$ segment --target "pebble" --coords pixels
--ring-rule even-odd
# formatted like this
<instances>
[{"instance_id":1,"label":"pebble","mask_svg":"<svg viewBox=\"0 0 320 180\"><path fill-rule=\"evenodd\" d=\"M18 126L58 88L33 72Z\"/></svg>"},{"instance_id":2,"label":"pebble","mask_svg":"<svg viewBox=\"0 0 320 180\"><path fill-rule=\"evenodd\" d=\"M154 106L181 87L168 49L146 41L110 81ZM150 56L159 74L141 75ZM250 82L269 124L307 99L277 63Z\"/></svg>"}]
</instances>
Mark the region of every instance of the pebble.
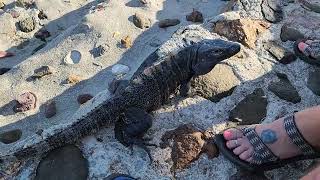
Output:
<instances>
[{"instance_id":1,"label":"pebble","mask_svg":"<svg viewBox=\"0 0 320 180\"><path fill-rule=\"evenodd\" d=\"M19 26L21 31L24 32L28 33L29 32L33 31L35 28L35 23L34 18L30 17L24 19L20 21L19 22Z\"/></svg>"},{"instance_id":2,"label":"pebble","mask_svg":"<svg viewBox=\"0 0 320 180\"><path fill-rule=\"evenodd\" d=\"M204 23L203 22L204 19L202 13L193 9L193 12L186 16L187 21L196 22Z\"/></svg>"},{"instance_id":3,"label":"pebble","mask_svg":"<svg viewBox=\"0 0 320 180\"><path fill-rule=\"evenodd\" d=\"M56 106L56 102L54 101L49 101L45 106L45 117L49 119L50 118L51 118L56 115L57 110Z\"/></svg>"},{"instance_id":4,"label":"pebble","mask_svg":"<svg viewBox=\"0 0 320 180\"><path fill-rule=\"evenodd\" d=\"M320 96L320 68L316 67L315 68L314 70L310 70L307 82L307 87L315 94L319 96Z\"/></svg>"},{"instance_id":5,"label":"pebble","mask_svg":"<svg viewBox=\"0 0 320 180\"><path fill-rule=\"evenodd\" d=\"M5 5L5 3L1 0L0 1L0 9L4 9Z\"/></svg>"},{"instance_id":6,"label":"pebble","mask_svg":"<svg viewBox=\"0 0 320 180\"><path fill-rule=\"evenodd\" d=\"M76 75L72 75L68 76L68 78L66 79L66 83L69 84L74 84L72 85L79 83L82 79L82 78Z\"/></svg>"},{"instance_id":7,"label":"pebble","mask_svg":"<svg viewBox=\"0 0 320 180\"><path fill-rule=\"evenodd\" d=\"M291 28L289 24L284 24L281 28L281 30L280 37L283 42L285 42L289 40L290 41L295 41L299 39L302 39L306 38L304 36L299 30L292 27Z\"/></svg>"},{"instance_id":8,"label":"pebble","mask_svg":"<svg viewBox=\"0 0 320 180\"><path fill-rule=\"evenodd\" d=\"M128 66L121 64L117 64L113 66L112 69L112 74L116 76L121 75L127 74L129 72L130 68Z\"/></svg>"},{"instance_id":9,"label":"pebble","mask_svg":"<svg viewBox=\"0 0 320 180\"><path fill-rule=\"evenodd\" d=\"M19 129L14 129L16 130L12 130L5 132L1 133L0 136L0 142L4 143L5 144L9 144L17 141L21 138L22 134L22 131Z\"/></svg>"},{"instance_id":10,"label":"pebble","mask_svg":"<svg viewBox=\"0 0 320 180\"><path fill-rule=\"evenodd\" d=\"M302 5L303 6L307 8L305 9L309 9L314 12L319 13L320 13L320 1L318 0L301 0L299 1Z\"/></svg>"},{"instance_id":11,"label":"pebble","mask_svg":"<svg viewBox=\"0 0 320 180\"><path fill-rule=\"evenodd\" d=\"M139 13L135 13L135 15L133 17L133 22L135 26L142 29L147 28L149 28L151 25L151 20L145 16Z\"/></svg>"},{"instance_id":12,"label":"pebble","mask_svg":"<svg viewBox=\"0 0 320 180\"><path fill-rule=\"evenodd\" d=\"M77 99L77 100L79 104L83 104L92 99L94 97L90 94L82 94L78 96Z\"/></svg>"},{"instance_id":13,"label":"pebble","mask_svg":"<svg viewBox=\"0 0 320 180\"><path fill-rule=\"evenodd\" d=\"M234 122L237 122L241 125L246 125L257 124L261 122L266 116L267 110L267 106L268 104L267 99L262 89L258 88L252 93L246 96L243 100L239 102L235 108L230 112L229 119Z\"/></svg>"},{"instance_id":14,"label":"pebble","mask_svg":"<svg viewBox=\"0 0 320 180\"><path fill-rule=\"evenodd\" d=\"M51 36L50 32L44 29L45 30L41 30L37 32L36 32L34 36L39 39L43 41L46 41L46 37L47 38Z\"/></svg>"},{"instance_id":15,"label":"pebble","mask_svg":"<svg viewBox=\"0 0 320 180\"><path fill-rule=\"evenodd\" d=\"M175 26L179 24L180 24L180 20L178 19L162 19L164 20L160 20L158 26L161 28L166 28L171 26Z\"/></svg>"},{"instance_id":16,"label":"pebble","mask_svg":"<svg viewBox=\"0 0 320 180\"><path fill-rule=\"evenodd\" d=\"M22 94L16 99L17 103L15 107L14 108L15 112L23 112L34 109L36 106L37 102L37 98L35 94L31 92L26 92Z\"/></svg>"},{"instance_id":17,"label":"pebble","mask_svg":"<svg viewBox=\"0 0 320 180\"><path fill-rule=\"evenodd\" d=\"M47 15L42 11L44 10L40 10L39 15L38 13L38 18L44 20L42 19L47 19L48 18Z\"/></svg>"},{"instance_id":18,"label":"pebble","mask_svg":"<svg viewBox=\"0 0 320 180\"><path fill-rule=\"evenodd\" d=\"M289 50L283 47L276 42L274 41L270 41L263 44L263 45L266 50L281 63L284 64L288 64L296 60L297 58L295 54Z\"/></svg>"},{"instance_id":19,"label":"pebble","mask_svg":"<svg viewBox=\"0 0 320 180\"><path fill-rule=\"evenodd\" d=\"M122 47L129 48L132 46L132 40L130 36L127 36L121 39L121 44L124 46Z\"/></svg>"},{"instance_id":20,"label":"pebble","mask_svg":"<svg viewBox=\"0 0 320 180\"><path fill-rule=\"evenodd\" d=\"M31 76L34 78L41 78L47 75L53 74L54 70L53 67L49 66L43 66L39 68L35 70L34 69L34 74Z\"/></svg>"},{"instance_id":21,"label":"pebble","mask_svg":"<svg viewBox=\"0 0 320 180\"><path fill-rule=\"evenodd\" d=\"M9 71L11 69L9 68L0 68L0 75L2 75Z\"/></svg>"},{"instance_id":22,"label":"pebble","mask_svg":"<svg viewBox=\"0 0 320 180\"><path fill-rule=\"evenodd\" d=\"M80 62L81 58L82 57L81 52L80 52L76 50L72 50L72 51L68 53L64 59L64 63L68 65L77 64Z\"/></svg>"},{"instance_id":23,"label":"pebble","mask_svg":"<svg viewBox=\"0 0 320 180\"><path fill-rule=\"evenodd\" d=\"M56 180L60 179L67 180L87 180L88 176L88 161L84 157L80 149L74 145L67 145L63 147L58 148L50 152L43 158L41 160L37 168L36 173L34 180Z\"/></svg>"},{"instance_id":24,"label":"pebble","mask_svg":"<svg viewBox=\"0 0 320 180\"><path fill-rule=\"evenodd\" d=\"M90 51L90 52L93 56L94 58L99 57L105 54L105 52L107 52L109 50L110 46L106 44L102 44L104 45L99 45L99 46L94 48L91 50Z\"/></svg>"}]
</instances>

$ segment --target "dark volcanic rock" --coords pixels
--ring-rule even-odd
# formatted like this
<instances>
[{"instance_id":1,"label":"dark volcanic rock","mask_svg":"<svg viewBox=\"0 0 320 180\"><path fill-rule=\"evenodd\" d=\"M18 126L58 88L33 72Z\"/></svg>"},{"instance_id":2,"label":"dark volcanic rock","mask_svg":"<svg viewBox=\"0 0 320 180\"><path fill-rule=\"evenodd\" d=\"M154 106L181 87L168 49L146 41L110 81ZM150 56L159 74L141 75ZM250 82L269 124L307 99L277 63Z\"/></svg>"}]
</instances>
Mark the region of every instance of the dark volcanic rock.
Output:
<instances>
[{"instance_id":1,"label":"dark volcanic rock","mask_svg":"<svg viewBox=\"0 0 320 180\"><path fill-rule=\"evenodd\" d=\"M315 94L319 96L320 96L320 68L314 68L316 69L312 71L312 69L309 73L309 75L307 83L307 87Z\"/></svg>"},{"instance_id":2,"label":"dark volcanic rock","mask_svg":"<svg viewBox=\"0 0 320 180\"><path fill-rule=\"evenodd\" d=\"M88 177L88 164L87 160L83 157L82 153L76 146L72 145L68 145L63 147L56 149L52 151L45 157L41 160L37 168L35 180L86 180Z\"/></svg>"},{"instance_id":3,"label":"dark volcanic rock","mask_svg":"<svg viewBox=\"0 0 320 180\"><path fill-rule=\"evenodd\" d=\"M0 142L4 143L5 144L9 144L17 141L21 138L22 134L22 131L20 129L16 129L14 130L13 130L1 133L0 136Z\"/></svg>"},{"instance_id":4,"label":"dark volcanic rock","mask_svg":"<svg viewBox=\"0 0 320 180\"><path fill-rule=\"evenodd\" d=\"M267 99L262 89L258 88L260 89L256 89L253 93L248 95L241 101L238 104L230 113L229 118L230 120L235 122L239 122L240 125L247 125L260 123L266 116L267 110L267 103L268 105Z\"/></svg>"},{"instance_id":5,"label":"dark volcanic rock","mask_svg":"<svg viewBox=\"0 0 320 180\"><path fill-rule=\"evenodd\" d=\"M135 13L135 15L133 17L133 22L135 26L142 29L147 28L149 28L151 25L151 20L143 15L139 13Z\"/></svg>"},{"instance_id":6,"label":"dark volcanic rock","mask_svg":"<svg viewBox=\"0 0 320 180\"><path fill-rule=\"evenodd\" d=\"M293 103L297 103L301 101L301 98L299 94L295 88L290 82L285 74L282 74L278 73L277 75L280 80L281 81L276 82L272 82L268 87L268 89L280 98Z\"/></svg>"},{"instance_id":7,"label":"dark volcanic rock","mask_svg":"<svg viewBox=\"0 0 320 180\"><path fill-rule=\"evenodd\" d=\"M203 21L203 16L201 12L193 10L193 12L186 16L187 21L198 22L202 23Z\"/></svg>"},{"instance_id":8,"label":"dark volcanic rock","mask_svg":"<svg viewBox=\"0 0 320 180\"><path fill-rule=\"evenodd\" d=\"M79 104L83 104L87 102L88 101L93 98L93 96L89 94L82 94L78 96L77 100Z\"/></svg>"},{"instance_id":9,"label":"dark volcanic rock","mask_svg":"<svg viewBox=\"0 0 320 180\"><path fill-rule=\"evenodd\" d=\"M283 47L276 42L274 41L270 41L263 44L264 48L273 56L281 63L284 64L288 64L296 60L297 58L295 54L289 50Z\"/></svg>"},{"instance_id":10,"label":"dark volcanic rock","mask_svg":"<svg viewBox=\"0 0 320 180\"><path fill-rule=\"evenodd\" d=\"M158 25L160 28L164 28L172 26L176 26L176 25L180 24L180 20L178 19L163 19L165 20L160 20Z\"/></svg>"},{"instance_id":11,"label":"dark volcanic rock","mask_svg":"<svg viewBox=\"0 0 320 180\"><path fill-rule=\"evenodd\" d=\"M56 113L57 112L56 103L55 101L52 101L48 102L45 106L45 116L46 118L50 118L54 116Z\"/></svg>"},{"instance_id":12,"label":"dark volcanic rock","mask_svg":"<svg viewBox=\"0 0 320 180\"><path fill-rule=\"evenodd\" d=\"M51 66L43 66L39 68L35 70L34 69L34 73L32 77L35 78L42 78L44 76L52 74L54 70L53 69Z\"/></svg>"},{"instance_id":13,"label":"dark volcanic rock","mask_svg":"<svg viewBox=\"0 0 320 180\"><path fill-rule=\"evenodd\" d=\"M296 41L296 40L305 38L303 34L298 30L295 28L291 27L287 24L284 24L281 29L280 37L283 42L285 42L289 40L290 41Z\"/></svg>"},{"instance_id":14,"label":"dark volcanic rock","mask_svg":"<svg viewBox=\"0 0 320 180\"><path fill-rule=\"evenodd\" d=\"M270 22L275 23L280 22L283 18L283 13L281 5L281 1L279 0L263 0L263 4L262 2L261 7L264 18Z\"/></svg>"}]
</instances>

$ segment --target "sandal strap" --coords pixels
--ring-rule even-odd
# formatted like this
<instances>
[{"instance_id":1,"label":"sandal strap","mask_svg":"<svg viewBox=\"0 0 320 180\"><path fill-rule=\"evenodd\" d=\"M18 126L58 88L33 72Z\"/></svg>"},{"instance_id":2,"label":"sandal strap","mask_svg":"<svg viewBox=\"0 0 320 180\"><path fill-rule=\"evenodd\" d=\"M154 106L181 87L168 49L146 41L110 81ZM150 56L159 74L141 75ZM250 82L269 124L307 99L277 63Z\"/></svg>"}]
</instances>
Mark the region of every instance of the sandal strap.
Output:
<instances>
[{"instance_id":1,"label":"sandal strap","mask_svg":"<svg viewBox=\"0 0 320 180\"><path fill-rule=\"evenodd\" d=\"M286 131L288 135L291 139L294 144L298 147L299 147L303 155L312 155L316 154L313 147L306 141L298 129L296 125L295 120L294 114L284 118L284 126Z\"/></svg>"},{"instance_id":2,"label":"sandal strap","mask_svg":"<svg viewBox=\"0 0 320 180\"><path fill-rule=\"evenodd\" d=\"M247 127L249 128L244 128L243 131L244 135L247 137L251 145L253 146L254 150L253 154L252 155L252 159L251 163L254 164L261 164L265 162L275 161L279 159L278 157L274 155L270 149L263 143L261 139L258 135L255 130L255 127Z\"/></svg>"}]
</instances>

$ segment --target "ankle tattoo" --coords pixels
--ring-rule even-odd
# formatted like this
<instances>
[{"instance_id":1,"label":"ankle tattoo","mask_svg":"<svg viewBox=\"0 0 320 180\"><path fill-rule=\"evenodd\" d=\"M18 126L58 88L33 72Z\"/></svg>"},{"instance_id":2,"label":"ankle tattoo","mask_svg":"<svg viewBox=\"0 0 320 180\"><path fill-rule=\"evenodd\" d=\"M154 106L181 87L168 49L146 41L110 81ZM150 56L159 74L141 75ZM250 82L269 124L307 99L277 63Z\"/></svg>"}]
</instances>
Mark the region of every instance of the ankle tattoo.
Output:
<instances>
[{"instance_id":1,"label":"ankle tattoo","mask_svg":"<svg viewBox=\"0 0 320 180\"><path fill-rule=\"evenodd\" d=\"M270 129L265 129L267 130L263 130L261 133L261 139L264 143L268 144L272 144L278 140L276 132Z\"/></svg>"}]
</instances>

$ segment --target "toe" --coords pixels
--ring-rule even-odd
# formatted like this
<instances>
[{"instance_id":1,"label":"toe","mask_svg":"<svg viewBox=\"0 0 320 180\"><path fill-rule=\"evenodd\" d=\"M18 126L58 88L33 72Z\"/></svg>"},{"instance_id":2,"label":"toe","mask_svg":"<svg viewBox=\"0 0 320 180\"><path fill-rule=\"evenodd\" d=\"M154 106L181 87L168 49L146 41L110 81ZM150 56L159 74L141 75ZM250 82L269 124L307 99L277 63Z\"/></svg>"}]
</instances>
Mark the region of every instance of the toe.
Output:
<instances>
[{"instance_id":1,"label":"toe","mask_svg":"<svg viewBox=\"0 0 320 180\"><path fill-rule=\"evenodd\" d=\"M243 160L248 160L250 157L251 159L252 151L253 150L249 149L245 151L239 155L239 158Z\"/></svg>"},{"instance_id":2,"label":"toe","mask_svg":"<svg viewBox=\"0 0 320 180\"><path fill-rule=\"evenodd\" d=\"M225 131L224 131L223 135L226 140L233 140L238 138L243 137L243 135L242 131L239 130L234 128L230 128L232 129L229 129Z\"/></svg>"},{"instance_id":3,"label":"toe","mask_svg":"<svg viewBox=\"0 0 320 180\"><path fill-rule=\"evenodd\" d=\"M230 140L226 142L226 146L230 149L233 149L239 146L240 145L238 141L239 140Z\"/></svg>"},{"instance_id":4,"label":"toe","mask_svg":"<svg viewBox=\"0 0 320 180\"><path fill-rule=\"evenodd\" d=\"M242 145L238 147L236 147L233 151L233 153L237 155L241 155L243 153L247 150L248 150L248 147Z\"/></svg>"},{"instance_id":5,"label":"toe","mask_svg":"<svg viewBox=\"0 0 320 180\"><path fill-rule=\"evenodd\" d=\"M299 51L300 49L301 53L302 51L303 53L308 46L309 45L303 42L300 42L298 45Z\"/></svg>"}]
</instances>

